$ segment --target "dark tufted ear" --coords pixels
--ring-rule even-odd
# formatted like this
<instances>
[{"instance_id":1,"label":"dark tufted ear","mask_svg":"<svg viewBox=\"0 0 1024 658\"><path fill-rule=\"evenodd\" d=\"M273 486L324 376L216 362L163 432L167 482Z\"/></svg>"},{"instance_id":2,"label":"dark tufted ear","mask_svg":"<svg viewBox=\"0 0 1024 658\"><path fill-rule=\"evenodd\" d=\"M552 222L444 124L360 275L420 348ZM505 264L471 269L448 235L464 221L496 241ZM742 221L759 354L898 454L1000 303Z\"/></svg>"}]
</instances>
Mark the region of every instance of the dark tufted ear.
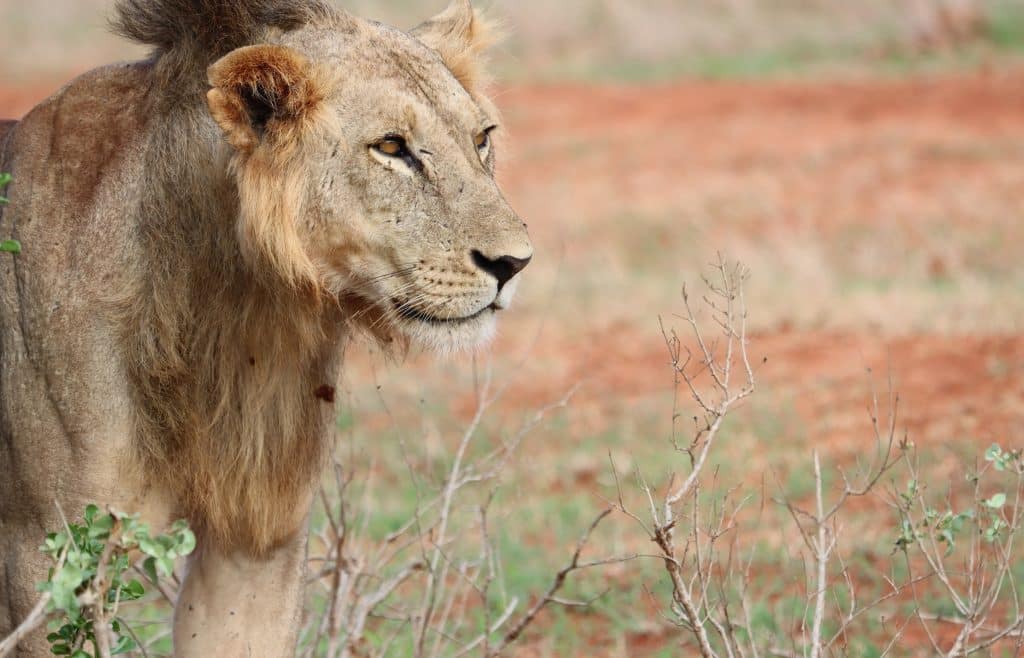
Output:
<instances>
[{"instance_id":1,"label":"dark tufted ear","mask_svg":"<svg viewBox=\"0 0 1024 658\"><path fill-rule=\"evenodd\" d=\"M412 30L411 34L423 43L437 51L446 65L465 88L472 93L485 79L486 49L497 40L497 29L495 24L484 19L468 0L453 0L446 10Z\"/></svg>"},{"instance_id":2,"label":"dark tufted ear","mask_svg":"<svg viewBox=\"0 0 1024 658\"><path fill-rule=\"evenodd\" d=\"M208 78L212 87L207 95L210 113L235 149L232 169L237 181L240 207L238 231L240 251L255 273L284 281L297 288L316 290L318 285L315 269L306 254L297 230L303 213L301 137L323 118L321 110L331 88L331 75L313 66L304 56L288 48L275 45L257 45L235 49L208 68Z\"/></svg>"},{"instance_id":3,"label":"dark tufted ear","mask_svg":"<svg viewBox=\"0 0 1024 658\"><path fill-rule=\"evenodd\" d=\"M211 88L207 95L211 115L224 131L232 145L241 152L251 152L268 136L279 142L291 138L315 112L326 96L326 83L315 72L306 58L289 48L275 45L254 45L234 50L212 65L207 72Z\"/></svg>"}]
</instances>

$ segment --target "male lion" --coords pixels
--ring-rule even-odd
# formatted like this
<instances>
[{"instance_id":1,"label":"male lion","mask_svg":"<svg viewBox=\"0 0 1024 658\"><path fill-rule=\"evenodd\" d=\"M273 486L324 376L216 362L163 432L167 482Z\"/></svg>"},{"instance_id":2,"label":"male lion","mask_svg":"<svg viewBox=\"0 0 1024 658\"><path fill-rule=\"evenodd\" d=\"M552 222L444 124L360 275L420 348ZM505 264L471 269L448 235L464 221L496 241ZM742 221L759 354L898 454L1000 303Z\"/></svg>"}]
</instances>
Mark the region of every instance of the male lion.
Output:
<instances>
[{"instance_id":1,"label":"male lion","mask_svg":"<svg viewBox=\"0 0 1024 658\"><path fill-rule=\"evenodd\" d=\"M77 79L15 124L0 123L0 170L12 173L0 234L23 242L22 255L0 259L0 638L29 612L48 565L37 548L47 529L60 527L55 501L69 512L94 501L141 513L156 529L183 515L200 537L174 614L176 656L284 656L292 654L302 602L306 518L335 415L329 392L338 375L344 343L361 327L384 341L417 342L442 350L469 348L488 339L498 311L509 304L518 274L533 255L525 226L502 197L494 178L496 114L478 86L487 27L464 0L408 34L334 10L321 0L119 0L116 22L119 32L154 49L146 61L102 68ZM34 636L20 655L48 656L44 639Z\"/></svg>"}]
</instances>

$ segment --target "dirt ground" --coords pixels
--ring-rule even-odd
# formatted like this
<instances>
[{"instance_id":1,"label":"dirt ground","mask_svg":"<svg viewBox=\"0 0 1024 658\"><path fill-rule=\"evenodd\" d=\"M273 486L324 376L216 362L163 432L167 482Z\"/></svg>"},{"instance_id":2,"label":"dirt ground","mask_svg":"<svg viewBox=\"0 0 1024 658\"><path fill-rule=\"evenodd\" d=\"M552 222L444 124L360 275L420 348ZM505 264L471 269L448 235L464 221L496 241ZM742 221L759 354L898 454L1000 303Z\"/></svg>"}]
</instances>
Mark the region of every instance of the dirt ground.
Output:
<instances>
[{"instance_id":1,"label":"dirt ground","mask_svg":"<svg viewBox=\"0 0 1024 658\"><path fill-rule=\"evenodd\" d=\"M579 381L584 386L558 429L542 435L522 473L527 487L550 493L565 492L567 467L574 481L587 484L607 463L607 455L587 453L588 437L615 431L616 450L627 454L656 439L644 433L666 414L671 377L657 319L681 329L679 291L683 282L695 283L717 252L743 261L753 272L748 288L752 352L759 363L759 390L747 413L752 440L737 447L751 473L762 473L788 459L787 451L804 459L812 446L837 462L854 457L870 443L866 410L871 382L884 391L890 378L900 397L901 425L918 445L934 447L939 455L971 453L994 442L1019 448L1024 407L1024 266L1024 70L998 70L906 81L719 83L686 83L658 86L549 86L502 88L495 96L504 113L501 177L511 200L530 225L539 256L526 274L521 304L506 317L497 346L499 372L513 379L505 410L536 408ZM349 370L354 389L371 370L384 387L416 396L426 389L452 393L444 405L458 418L469 414L473 396L465 389L465 362L436 363L416 355L397 368L358 352ZM56 85L6 89L0 85L0 116L20 116ZM630 635L630 655L655 655L645 644L665 646L667 639ZM551 655L540 641L523 655ZM770 429L758 414L774 418Z\"/></svg>"},{"instance_id":2,"label":"dirt ground","mask_svg":"<svg viewBox=\"0 0 1024 658\"><path fill-rule=\"evenodd\" d=\"M645 89L576 87L511 89L500 96L515 149L503 176L541 246L541 258L557 259L556 275L568 281L545 302L554 314L565 313L569 329L552 318L536 348L545 363L544 385L552 389L584 377L604 400L647 395L666 388L665 354L656 319L680 310L676 292L721 251L752 268L749 300L755 355L769 359L759 377L776 395L785 390L820 441L843 445L863 419L868 367L883 389L890 374L902 400L902 418L918 440L1020 441L1015 429L1024 410L1024 340L1020 335L1024 307L1019 303L1024 173L1024 71L1010 71L902 82L814 83L691 83ZM580 277L592 280L578 295L588 312L580 314L566 294Z\"/></svg>"},{"instance_id":3,"label":"dirt ground","mask_svg":"<svg viewBox=\"0 0 1024 658\"><path fill-rule=\"evenodd\" d=\"M664 441L664 433L622 418L667 407L668 369L656 317L683 331L677 292L684 280L692 284L716 251L744 261L753 269L748 297L753 326L752 351L759 363L759 388L747 421L752 438L727 449L756 481L771 469L805 470L812 448L834 463L850 464L873 447L868 410L872 385L884 393L890 380L899 397L899 427L932 459L932 478L954 477L955 463L994 442L1019 448L1024 401L1024 308L1019 303L1024 175L1024 76L1021 71L988 71L972 75L897 82L711 84L689 83L647 89L574 87L514 89L501 96L515 151L505 173L511 198L523 208L542 246L560 249L553 275L566 281L533 307L553 312L535 349L542 363L517 402L538 405L575 380L587 382L569 421L569 441L614 427L622 428L617 453L642 450L634 444ZM672 640L642 633L628 636L627 649L595 646L587 650L608 655L653 655ZM571 460L578 484L598 479L604 455L580 456L580 442ZM925 655L922 629L910 627L900 655ZM876 500L865 505L865 518L887 512ZM558 474L551 474L552 491L561 490Z\"/></svg>"}]
</instances>

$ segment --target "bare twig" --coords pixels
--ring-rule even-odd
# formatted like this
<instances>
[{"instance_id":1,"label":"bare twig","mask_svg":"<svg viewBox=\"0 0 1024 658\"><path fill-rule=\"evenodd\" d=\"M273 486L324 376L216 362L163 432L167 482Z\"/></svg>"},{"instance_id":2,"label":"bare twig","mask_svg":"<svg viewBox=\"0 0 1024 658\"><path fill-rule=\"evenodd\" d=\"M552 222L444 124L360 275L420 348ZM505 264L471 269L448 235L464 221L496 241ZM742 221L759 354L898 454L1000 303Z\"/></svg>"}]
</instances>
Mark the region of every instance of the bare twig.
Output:
<instances>
[{"instance_id":1,"label":"bare twig","mask_svg":"<svg viewBox=\"0 0 1024 658\"><path fill-rule=\"evenodd\" d=\"M544 607L557 601L557 594L564 585L567 577L572 572L597 566L630 560L632 556L625 558L618 558L587 563L580 563L581 556L593 533L597 528L614 510L609 508L599 514L580 538L569 564L559 571L547 591L512 627L506 634L500 646L490 655L495 656L520 637L523 631L529 626Z\"/></svg>"},{"instance_id":2,"label":"bare twig","mask_svg":"<svg viewBox=\"0 0 1024 658\"><path fill-rule=\"evenodd\" d=\"M26 619L6 638L0 641L0 658L5 658L13 653L17 646L48 620L49 616L47 610L51 597L49 593L44 593Z\"/></svg>"}]
</instances>

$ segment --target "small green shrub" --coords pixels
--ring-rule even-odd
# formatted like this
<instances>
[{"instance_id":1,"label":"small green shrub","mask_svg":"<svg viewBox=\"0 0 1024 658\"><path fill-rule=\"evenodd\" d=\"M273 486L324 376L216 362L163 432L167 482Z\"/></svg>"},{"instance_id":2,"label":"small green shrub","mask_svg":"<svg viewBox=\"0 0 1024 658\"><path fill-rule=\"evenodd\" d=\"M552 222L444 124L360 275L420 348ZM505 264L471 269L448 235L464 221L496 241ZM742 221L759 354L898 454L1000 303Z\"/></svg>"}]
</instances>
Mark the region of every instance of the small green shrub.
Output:
<instances>
[{"instance_id":1,"label":"small green shrub","mask_svg":"<svg viewBox=\"0 0 1024 658\"><path fill-rule=\"evenodd\" d=\"M48 579L39 585L39 591L49 595L50 632L47 638L54 654L82 658L95 658L100 655L97 628L107 634L110 655L122 654L139 649L134 633L118 614L121 604L141 599L147 593L144 584L130 575L136 553L142 553L141 569L154 585L161 576L171 576L176 559L190 554L196 546L196 538L185 521L175 522L167 534L152 536L147 525L138 521L138 516L111 511L103 514L96 505L88 505L81 524L67 523L64 531L49 533L41 550L54 560ZM85 649L88 644L94 648L92 652Z\"/></svg>"},{"instance_id":2,"label":"small green shrub","mask_svg":"<svg viewBox=\"0 0 1024 658\"><path fill-rule=\"evenodd\" d=\"M16 240L5 240L0 242L0 252L15 253L20 253L21 249L20 243ZM4 188L11 182L12 178L10 174L0 173L0 189ZM0 205L5 205L10 201L0 193Z\"/></svg>"}]
</instances>

